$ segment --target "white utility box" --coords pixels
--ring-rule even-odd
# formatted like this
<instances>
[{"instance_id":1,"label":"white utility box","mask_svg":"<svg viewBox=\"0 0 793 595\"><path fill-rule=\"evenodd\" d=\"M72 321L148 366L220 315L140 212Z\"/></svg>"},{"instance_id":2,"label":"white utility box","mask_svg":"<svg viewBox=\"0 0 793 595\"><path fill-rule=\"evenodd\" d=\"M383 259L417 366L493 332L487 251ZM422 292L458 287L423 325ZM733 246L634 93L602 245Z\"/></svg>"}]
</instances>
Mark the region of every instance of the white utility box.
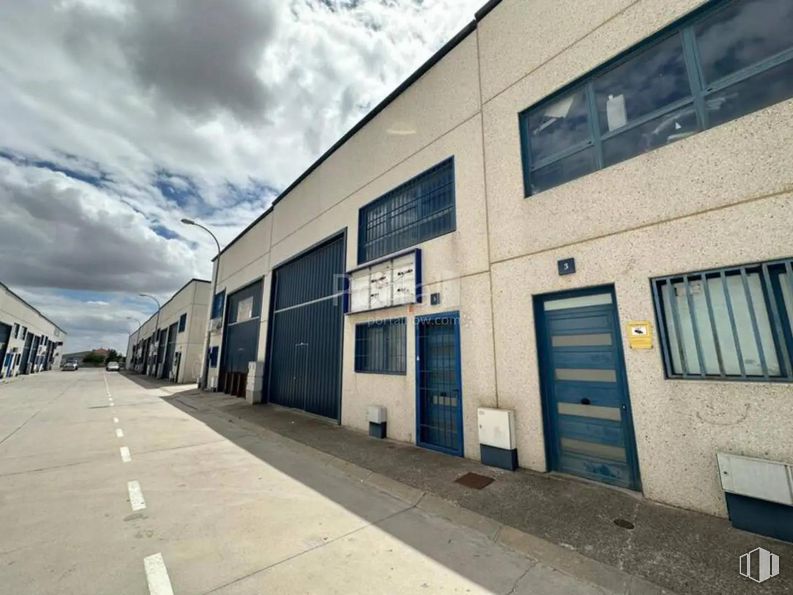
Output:
<instances>
[{"instance_id":1,"label":"white utility box","mask_svg":"<svg viewBox=\"0 0 793 595\"><path fill-rule=\"evenodd\" d=\"M725 492L793 506L793 466L784 463L726 453L717 453L721 484Z\"/></svg>"},{"instance_id":2,"label":"white utility box","mask_svg":"<svg viewBox=\"0 0 793 595\"><path fill-rule=\"evenodd\" d=\"M487 408L478 408L478 417L479 441L482 446L483 445L506 450L512 450L516 448L514 413L512 410L508 410Z\"/></svg>"},{"instance_id":3,"label":"white utility box","mask_svg":"<svg viewBox=\"0 0 793 595\"><path fill-rule=\"evenodd\" d=\"M387 411L385 407L377 405L369 405L367 411L367 419L369 423L382 424L387 422Z\"/></svg>"}]
</instances>

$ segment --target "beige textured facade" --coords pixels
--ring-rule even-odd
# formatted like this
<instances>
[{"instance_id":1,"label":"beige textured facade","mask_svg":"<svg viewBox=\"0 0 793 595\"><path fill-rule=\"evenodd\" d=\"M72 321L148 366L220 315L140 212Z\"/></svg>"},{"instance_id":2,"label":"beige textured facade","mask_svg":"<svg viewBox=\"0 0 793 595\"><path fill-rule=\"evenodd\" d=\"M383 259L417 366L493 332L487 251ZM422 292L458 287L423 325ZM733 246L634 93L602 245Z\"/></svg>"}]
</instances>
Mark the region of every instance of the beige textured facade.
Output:
<instances>
[{"instance_id":1,"label":"beige textured facade","mask_svg":"<svg viewBox=\"0 0 793 595\"><path fill-rule=\"evenodd\" d=\"M448 157L454 157L456 228L450 233L421 243L424 295L440 293L440 302L344 316L340 423L365 431L368 404L387 407L389 437L416 443L415 316L459 311L464 456L479 459L477 407L514 410L519 466L543 472L549 470L534 308L539 295L613 285L621 332L642 493L653 500L722 516L726 513L715 457L719 451L793 463L793 385L779 382L668 379L657 336L651 350L630 350L623 327L629 320L656 320L651 278L792 257L791 226L793 219L793 100L786 100L672 144L525 198L519 119L522 111L704 4L700 0L561 2L550 0L503 0L486 13L453 48L312 169L261 218L226 249L216 263L218 290L229 294L257 280L264 280L256 361L266 363L272 272L279 265L338 232L346 232L346 269L357 268L359 209ZM355 324L394 316L407 318L406 373L401 375L355 373ZM577 273L560 277L556 261L575 257ZM219 328L211 334L210 347L222 348L223 334ZM218 368L210 368L208 385L218 387ZM260 401L259 383L249 400Z\"/></svg>"},{"instance_id":2,"label":"beige textured facade","mask_svg":"<svg viewBox=\"0 0 793 595\"><path fill-rule=\"evenodd\" d=\"M134 371L184 384L197 382L201 375L203 356L203 347L206 341L207 316L211 292L211 287L208 281L193 279L184 286L172 297L136 331L130 335L127 353L127 368ZM184 329L180 331L180 319L185 316ZM160 336L160 343L156 340Z\"/></svg>"},{"instance_id":3,"label":"beige textured facade","mask_svg":"<svg viewBox=\"0 0 793 595\"><path fill-rule=\"evenodd\" d=\"M34 373L59 368L66 332L0 282L0 378L9 379L24 374Z\"/></svg>"}]
</instances>

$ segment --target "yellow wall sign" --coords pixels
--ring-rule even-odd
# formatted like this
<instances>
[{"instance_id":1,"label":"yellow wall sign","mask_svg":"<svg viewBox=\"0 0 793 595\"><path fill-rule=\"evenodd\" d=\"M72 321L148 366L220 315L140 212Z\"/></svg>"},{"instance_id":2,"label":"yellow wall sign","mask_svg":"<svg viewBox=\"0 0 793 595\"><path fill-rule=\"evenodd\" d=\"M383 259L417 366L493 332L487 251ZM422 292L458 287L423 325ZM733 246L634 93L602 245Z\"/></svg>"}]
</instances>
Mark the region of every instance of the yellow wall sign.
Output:
<instances>
[{"instance_id":1,"label":"yellow wall sign","mask_svg":"<svg viewBox=\"0 0 793 595\"><path fill-rule=\"evenodd\" d=\"M650 321L632 321L627 323L629 345L631 349L652 349L653 345L652 334L652 326Z\"/></svg>"}]
</instances>

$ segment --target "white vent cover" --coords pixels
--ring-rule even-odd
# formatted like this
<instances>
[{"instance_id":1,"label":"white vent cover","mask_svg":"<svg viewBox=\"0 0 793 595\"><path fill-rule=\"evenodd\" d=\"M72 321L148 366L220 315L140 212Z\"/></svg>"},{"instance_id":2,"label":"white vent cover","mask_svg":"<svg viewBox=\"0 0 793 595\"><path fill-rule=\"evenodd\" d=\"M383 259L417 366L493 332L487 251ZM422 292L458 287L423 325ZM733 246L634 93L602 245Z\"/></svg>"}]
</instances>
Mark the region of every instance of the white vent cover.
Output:
<instances>
[{"instance_id":1,"label":"white vent cover","mask_svg":"<svg viewBox=\"0 0 793 595\"><path fill-rule=\"evenodd\" d=\"M717 453L717 457L721 482L724 491L736 494L789 505L793 505L793 468L788 464L726 453Z\"/></svg>"},{"instance_id":2,"label":"white vent cover","mask_svg":"<svg viewBox=\"0 0 793 595\"><path fill-rule=\"evenodd\" d=\"M514 412L511 410L507 410L487 408L478 408L478 417L479 443L484 445L507 450L511 450L516 448Z\"/></svg>"}]
</instances>

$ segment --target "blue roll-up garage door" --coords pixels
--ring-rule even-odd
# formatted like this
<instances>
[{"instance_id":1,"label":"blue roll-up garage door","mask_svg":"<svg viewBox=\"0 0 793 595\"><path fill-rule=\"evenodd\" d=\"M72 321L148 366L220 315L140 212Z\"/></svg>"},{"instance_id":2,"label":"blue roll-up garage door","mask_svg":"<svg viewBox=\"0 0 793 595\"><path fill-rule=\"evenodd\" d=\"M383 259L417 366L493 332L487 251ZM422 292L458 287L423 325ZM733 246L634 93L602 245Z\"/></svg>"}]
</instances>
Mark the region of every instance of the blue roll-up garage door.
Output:
<instances>
[{"instance_id":1,"label":"blue roll-up garage door","mask_svg":"<svg viewBox=\"0 0 793 595\"><path fill-rule=\"evenodd\" d=\"M256 361L257 357L262 297L262 282L258 281L229 295L227 303L220 371L219 389L227 393L241 397L245 396L245 390L249 362Z\"/></svg>"},{"instance_id":2,"label":"blue roll-up garage door","mask_svg":"<svg viewBox=\"0 0 793 595\"><path fill-rule=\"evenodd\" d=\"M343 311L343 277L345 266L345 237L341 235L280 267L274 271L272 309L270 328L268 400L273 403L303 410L336 420L340 419Z\"/></svg>"},{"instance_id":3,"label":"blue roll-up garage door","mask_svg":"<svg viewBox=\"0 0 793 595\"><path fill-rule=\"evenodd\" d=\"M19 370L21 374L28 374L28 363L31 356L31 348L33 340L33 336L32 333L27 333L21 357L21 362Z\"/></svg>"},{"instance_id":4,"label":"blue roll-up garage door","mask_svg":"<svg viewBox=\"0 0 793 595\"><path fill-rule=\"evenodd\" d=\"M8 349L8 345L10 341L12 326L0 323L0 377L3 377L3 372L9 364L5 360Z\"/></svg>"}]
</instances>

